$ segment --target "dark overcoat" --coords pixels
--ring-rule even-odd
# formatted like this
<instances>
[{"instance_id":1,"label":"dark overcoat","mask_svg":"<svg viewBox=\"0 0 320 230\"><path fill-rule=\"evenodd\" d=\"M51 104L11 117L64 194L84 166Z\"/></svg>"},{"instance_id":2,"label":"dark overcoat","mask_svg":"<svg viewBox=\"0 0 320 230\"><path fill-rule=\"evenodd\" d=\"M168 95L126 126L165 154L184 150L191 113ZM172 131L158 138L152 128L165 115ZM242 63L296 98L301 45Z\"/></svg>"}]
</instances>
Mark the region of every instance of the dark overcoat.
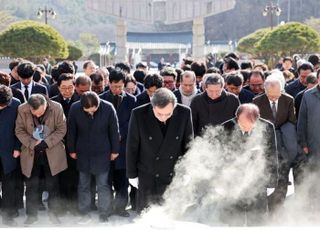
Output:
<instances>
[{"instance_id":1,"label":"dark overcoat","mask_svg":"<svg viewBox=\"0 0 320 230\"><path fill-rule=\"evenodd\" d=\"M109 102L101 100L97 111L92 116L83 110L83 107L80 101L73 103L70 109L68 119L68 127L67 142L69 153L77 153L77 166L79 171L94 174L100 174L109 171L111 153L119 153L119 137L120 139L118 121L115 110Z\"/></svg>"}]
</instances>

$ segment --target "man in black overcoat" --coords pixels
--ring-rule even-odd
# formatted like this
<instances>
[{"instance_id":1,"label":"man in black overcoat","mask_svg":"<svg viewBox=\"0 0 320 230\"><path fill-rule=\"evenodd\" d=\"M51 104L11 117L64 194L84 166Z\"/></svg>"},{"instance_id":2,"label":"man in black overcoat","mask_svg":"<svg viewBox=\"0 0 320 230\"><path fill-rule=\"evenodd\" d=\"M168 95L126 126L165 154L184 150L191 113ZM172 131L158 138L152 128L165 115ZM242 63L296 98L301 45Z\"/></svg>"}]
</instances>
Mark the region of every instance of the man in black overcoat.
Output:
<instances>
[{"instance_id":1,"label":"man in black overcoat","mask_svg":"<svg viewBox=\"0 0 320 230\"><path fill-rule=\"evenodd\" d=\"M137 208L139 213L150 204L161 202L163 193L172 180L174 173L174 166L178 159L185 154L189 143L193 138L193 129L190 109L183 105L177 104L175 95L169 89L161 88L156 91L149 104L134 109L131 116L127 141L127 156L126 160L127 170L127 174L130 184L138 189Z\"/></svg>"}]
</instances>

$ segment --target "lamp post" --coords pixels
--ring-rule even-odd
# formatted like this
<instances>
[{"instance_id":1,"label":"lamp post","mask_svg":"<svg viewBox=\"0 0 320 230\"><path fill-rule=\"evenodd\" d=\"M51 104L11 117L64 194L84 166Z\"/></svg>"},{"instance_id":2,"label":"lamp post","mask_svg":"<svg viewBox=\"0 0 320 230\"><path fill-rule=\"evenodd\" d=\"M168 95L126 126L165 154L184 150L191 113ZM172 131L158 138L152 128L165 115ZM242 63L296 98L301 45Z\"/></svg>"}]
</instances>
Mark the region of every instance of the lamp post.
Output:
<instances>
[{"instance_id":1,"label":"lamp post","mask_svg":"<svg viewBox=\"0 0 320 230\"><path fill-rule=\"evenodd\" d=\"M266 5L264 9L262 14L264 15L262 16L266 16L269 15L270 17L270 25L272 31L273 28L273 15L275 14L276 16L280 16L281 12L281 10L279 6L274 4L273 3L272 1L270 4L271 5Z\"/></svg>"},{"instance_id":2,"label":"lamp post","mask_svg":"<svg viewBox=\"0 0 320 230\"><path fill-rule=\"evenodd\" d=\"M53 8L49 9L47 7L46 5L44 9L39 8L37 13L37 17L40 19L44 13L45 23L46 24L48 24L48 16L51 16L52 19L55 19L56 15L56 12L52 9Z\"/></svg>"}]
</instances>

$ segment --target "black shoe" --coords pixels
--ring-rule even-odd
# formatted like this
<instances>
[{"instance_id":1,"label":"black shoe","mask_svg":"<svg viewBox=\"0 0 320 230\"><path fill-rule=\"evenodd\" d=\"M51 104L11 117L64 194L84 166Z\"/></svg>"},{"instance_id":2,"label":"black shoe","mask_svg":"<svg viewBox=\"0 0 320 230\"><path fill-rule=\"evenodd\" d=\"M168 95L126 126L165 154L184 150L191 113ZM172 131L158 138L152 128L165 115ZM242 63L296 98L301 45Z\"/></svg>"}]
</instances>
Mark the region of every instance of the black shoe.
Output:
<instances>
[{"instance_id":1,"label":"black shoe","mask_svg":"<svg viewBox=\"0 0 320 230\"><path fill-rule=\"evenodd\" d=\"M58 217L55 213L49 211L48 213L49 219L50 220L52 224L56 225L60 225L61 223L61 222Z\"/></svg>"},{"instance_id":2,"label":"black shoe","mask_svg":"<svg viewBox=\"0 0 320 230\"><path fill-rule=\"evenodd\" d=\"M99 215L99 221L100 223L104 223L108 222L108 215L104 214L100 214L102 215Z\"/></svg>"},{"instance_id":3,"label":"black shoe","mask_svg":"<svg viewBox=\"0 0 320 230\"><path fill-rule=\"evenodd\" d=\"M14 221L13 218L3 217L2 219L2 223L5 225L12 227L16 227L17 226L17 222Z\"/></svg>"},{"instance_id":4,"label":"black shoe","mask_svg":"<svg viewBox=\"0 0 320 230\"><path fill-rule=\"evenodd\" d=\"M128 213L126 210L117 210L119 211L115 211L114 214L115 215L123 217L130 217L129 211Z\"/></svg>"},{"instance_id":5,"label":"black shoe","mask_svg":"<svg viewBox=\"0 0 320 230\"><path fill-rule=\"evenodd\" d=\"M36 216L27 216L27 218L24 222L24 225L28 226L33 224L37 222L38 221L38 217Z\"/></svg>"}]
</instances>

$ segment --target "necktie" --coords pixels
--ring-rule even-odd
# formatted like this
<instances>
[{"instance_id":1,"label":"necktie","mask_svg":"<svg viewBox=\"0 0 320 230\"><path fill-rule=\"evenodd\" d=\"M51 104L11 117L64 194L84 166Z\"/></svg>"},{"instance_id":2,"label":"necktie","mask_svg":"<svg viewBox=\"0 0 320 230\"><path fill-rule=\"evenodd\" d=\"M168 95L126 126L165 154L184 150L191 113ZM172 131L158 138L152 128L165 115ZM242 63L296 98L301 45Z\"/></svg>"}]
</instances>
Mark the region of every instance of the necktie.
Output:
<instances>
[{"instance_id":1,"label":"necktie","mask_svg":"<svg viewBox=\"0 0 320 230\"><path fill-rule=\"evenodd\" d=\"M274 121L276 120L276 116L277 112L276 103L274 102L272 102L272 104L271 108Z\"/></svg>"},{"instance_id":2,"label":"necktie","mask_svg":"<svg viewBox=\"0 0 320 230\"><path fill-rule=\"evenodd\" d=\"M113 104L116 111L118 109L119 101L119 96L118 95L114 95L113 100Z\"/></svg>"},{"instance_id":3,"label":"necktie","mask_svg":"<svg viewBox=\"0 0 320 230\"><path fill-rule=\"evenodd\" d=\"M24 95L26 99L27 101L29 97L28 86L28 85L23 86L25 87Z\"/></svg>"}]
</instances>

